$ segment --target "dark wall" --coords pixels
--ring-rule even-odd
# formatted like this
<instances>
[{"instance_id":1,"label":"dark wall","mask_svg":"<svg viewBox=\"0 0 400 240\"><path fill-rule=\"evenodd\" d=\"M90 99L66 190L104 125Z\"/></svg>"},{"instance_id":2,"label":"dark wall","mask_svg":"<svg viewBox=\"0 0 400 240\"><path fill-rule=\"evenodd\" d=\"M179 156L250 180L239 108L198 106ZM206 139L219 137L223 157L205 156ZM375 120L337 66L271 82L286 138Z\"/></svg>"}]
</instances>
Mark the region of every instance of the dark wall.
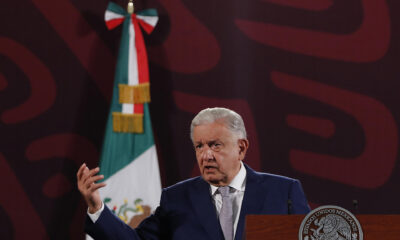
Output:
<instances>
[{"instance_id":1,"label":"dark wall","mask_svg":"<svg viewBox=\"0 0 400 240\"><path fill-rule=\"evenodd\" d=\"M250 140L250 150L245 161L256 170L285 175L300 179L312 207L328 204L338 205L358 213L400 213L398 184L400 180L398 148L399 144L400 90L399 72L400 56L400 2L396 0L322 0L316 1L260 0L248 1L206 0L200 1L178 0L137 0L136 9L157 8L160 20L152 35L145 37L149 56L152 100L151 111L164 187L199 173L188 134L190 122L196 112L205 107L224 106L236 110L244 117ZM0 171L0 239L83 239L83 225L86 208L76 188L76 170L84 161L92 167L97 166L112 89L114 69L121 29L107 31L104 22L104 14L108 1L102 0L32 0L2 1L0 12ZM354 199L358 201L358 210L353 207ZM126 1L118 0L118 4L125 5Z\"/></svg>"}]
</instances>

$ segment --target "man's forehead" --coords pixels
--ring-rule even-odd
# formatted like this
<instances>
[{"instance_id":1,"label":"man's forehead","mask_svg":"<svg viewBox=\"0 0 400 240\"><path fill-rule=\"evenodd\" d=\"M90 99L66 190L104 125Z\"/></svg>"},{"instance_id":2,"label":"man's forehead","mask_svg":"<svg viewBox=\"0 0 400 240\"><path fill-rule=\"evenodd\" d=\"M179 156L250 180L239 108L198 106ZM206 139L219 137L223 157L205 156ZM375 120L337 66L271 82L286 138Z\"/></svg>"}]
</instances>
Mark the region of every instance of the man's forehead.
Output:
<instances>
[{"instance_id":1,"label":"man's forehead","mask_svg":"<svg viewBox=\"0 0 400 240\"><path fill-rule=\"evenodd\" d=\"M217 134L217 135L229 130L223 123L215 122L211 123L203 124L196 126L195 126L193 130L194 134L213 134L211 133Z\"/></svg>"},{"instance_id":2,"label":"man's forehead","mask_svg":"<svg viewBox=\"0 0 400 240\"><path fill-rule=\"evenodd\" d=\"M193 132L193 140L194 142L199 141L205 141L220 140L223 138L229 138L233 137L233 135L231 131L223 124L217 123L214 123L210 124L205 124L194 127Z\"/></svg>"}]
</instances>

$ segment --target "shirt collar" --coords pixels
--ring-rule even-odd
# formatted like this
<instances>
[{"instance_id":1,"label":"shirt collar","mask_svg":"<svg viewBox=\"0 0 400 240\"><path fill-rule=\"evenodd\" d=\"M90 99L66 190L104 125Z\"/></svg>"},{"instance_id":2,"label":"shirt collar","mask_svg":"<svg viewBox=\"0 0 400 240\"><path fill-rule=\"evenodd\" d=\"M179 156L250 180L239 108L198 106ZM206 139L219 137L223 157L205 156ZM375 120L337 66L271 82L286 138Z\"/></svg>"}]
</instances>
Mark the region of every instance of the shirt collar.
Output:
<instances>
[{"instance_id":1,"label":"shirt collar","mask_svg":"<svg viewBox=\"0 0 400 240\"><path fill-rule=\"evenodd\" d=\"M231 187L238 191L244 191L245 187L246 174L247 174L246 170L242 161L240 162L241 164L240 169L238 173L234 178L229 185ZM214 195L215 193L218 189L218 187L210 184L211 188L211 195Z\"/></svg>"}]
</instances>

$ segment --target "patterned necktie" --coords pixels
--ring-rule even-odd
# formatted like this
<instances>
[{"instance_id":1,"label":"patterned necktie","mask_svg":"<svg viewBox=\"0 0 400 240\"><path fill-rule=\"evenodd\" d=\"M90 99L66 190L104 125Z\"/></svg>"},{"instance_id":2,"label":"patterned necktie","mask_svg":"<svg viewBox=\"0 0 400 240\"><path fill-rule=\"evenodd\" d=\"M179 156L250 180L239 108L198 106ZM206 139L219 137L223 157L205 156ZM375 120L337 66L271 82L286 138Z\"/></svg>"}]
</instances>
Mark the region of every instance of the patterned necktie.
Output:
<instances>
[{"instance_id":1,"label":"patterned necktie","mask_svg":"<svg viewBox=\"0 0 400 240\"><path fill-rule=\"evenodd\" d=\"M220 224L224 235L224 239L227 240L233 240L233 213L232 198L231 200L229 191L230 187L229 186L225 186L223 187L219 187L218 189L222 197L222 205L219 217Z\"/></svg>"}]
</instances>

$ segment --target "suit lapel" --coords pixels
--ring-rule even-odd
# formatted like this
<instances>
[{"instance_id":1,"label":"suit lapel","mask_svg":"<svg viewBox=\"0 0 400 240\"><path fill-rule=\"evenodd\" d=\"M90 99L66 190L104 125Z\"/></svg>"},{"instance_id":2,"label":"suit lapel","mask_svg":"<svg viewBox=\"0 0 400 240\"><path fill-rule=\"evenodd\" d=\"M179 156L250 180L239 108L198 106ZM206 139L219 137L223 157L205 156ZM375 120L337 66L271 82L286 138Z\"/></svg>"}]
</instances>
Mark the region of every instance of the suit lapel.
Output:
<instances>
[{"instance_id":1,"label":"suit lapel","mask_svg":"<svg viewBox=\"0 0 400 240\"><path fill-rule=\"evenodd\" d=\"M215 207L212 201L212 198L210 192L210 188L209 184L200 177L196 182L195 187L190 190L193 191L189 195L191 199L192 205L195 211L194 211L197 216L199 220L199 225L200 223L208 234L209 238L207 239L214 239L218 240L223 239L223 236L218 219L217 218Z\"/></svg>"},{"instance_id":2,"label":"suit lapel","mask_svg":"<svg viewBox=\"0 0 400 240\"><path fill-rule=\"evenodd\" d=\"M246 165L245 165L247 173L246 176L246 186L243 200L236 232L235 237L236 240L239 240L243 238L244 231L245 217L248 214L252 214L259 213L262 208L265 201L266 195L265 191L263 191L263 188L259 187L259 184L261 177L257 175L257 173Z\"/></svg>"}]
</instances>

